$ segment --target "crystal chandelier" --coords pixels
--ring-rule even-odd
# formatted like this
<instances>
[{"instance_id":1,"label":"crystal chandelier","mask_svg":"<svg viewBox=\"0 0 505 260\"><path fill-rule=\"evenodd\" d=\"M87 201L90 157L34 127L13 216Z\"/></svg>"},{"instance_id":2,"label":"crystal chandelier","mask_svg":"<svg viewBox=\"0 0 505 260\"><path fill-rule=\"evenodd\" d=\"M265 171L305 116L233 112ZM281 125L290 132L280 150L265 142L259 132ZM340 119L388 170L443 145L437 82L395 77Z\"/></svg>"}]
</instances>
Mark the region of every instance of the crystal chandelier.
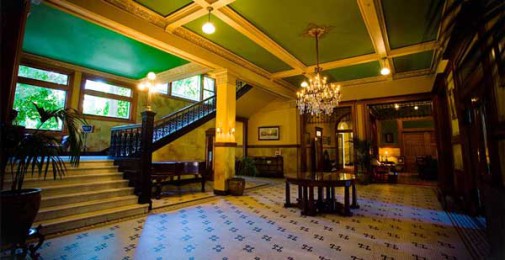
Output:
<instances>
[{"instance_id":1,"label":"crystal chandelier","mask_svg":"<svg viewBox=\"0 0 505 260\"><path fill-rule=\"evenodd\" d=\"M323 70L319 66L319 50L318 45L319 39L323 34L327 32L327 27L313 26L307 30L306 34L311 37L314 37L316 41L316 65L314 75L307 75L309 83L305 81L300 85L304 88L297 92L297 104L300 114L305 114L318 115L322 113L329 115L333 114L333 109L338 105L341 99L340 86L333 83L328 83L326 77L322 77L319 73Z\"/></svg>"}]
</instances>

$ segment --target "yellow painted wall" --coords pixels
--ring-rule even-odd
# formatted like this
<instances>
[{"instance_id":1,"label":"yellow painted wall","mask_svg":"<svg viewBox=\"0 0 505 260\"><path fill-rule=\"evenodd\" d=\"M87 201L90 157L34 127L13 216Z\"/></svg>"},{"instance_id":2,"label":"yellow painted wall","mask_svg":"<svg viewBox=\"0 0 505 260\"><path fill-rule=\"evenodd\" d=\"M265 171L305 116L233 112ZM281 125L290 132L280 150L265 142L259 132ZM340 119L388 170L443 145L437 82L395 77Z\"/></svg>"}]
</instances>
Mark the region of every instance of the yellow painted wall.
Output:
<instances>
[{"instance_id":1,"label":"yellow painted wall","mask_svg":"<svg viewBox=\"0 0 505 260\"><path fill-rule=\"evenodd\" d=\"M299 131L298 120L299 114L293 102L278 101L274 101L258 111L249 118L248 127L248 145L274 145L299 144ZM258 127L263 126L280 126L280 140L258 140Z\"/></svg>"},{"instance_id":2,"label":"yellow painted wall","mask_svg":"<svg viewBox=\"0 0 505 260\"><path fill-rule=\"evenodd\" d=\"M280 150L282 156L284 161L284 174L289 175L296 174L300 166L299 157L299 113L294 102L279 101L277 100L270 103L249 118L248 125L248 145L253 147L248 147L248 156L274 156L276 151ZM263 126L280 126L280 140L270 140L268 141L258 140L258 127Z\"/></svg>"},{"instance_id":3,"label":"yellow painted wall","mask_svg":"<svg viewBox=\"0 0 505 260\"><path fill-rule=\"evenodd\" d=\"M181 137L153 153L153 161L191 161L193 160L204 161L205 157L206 131L211 128L215 128L215 119L213 119ZM236 122L236 130L235 135L238 146L243 146L243 122ZM243 147L238 147L236 149L236 157L238 159L243 157Z\"/></svg>"},{"instance_id":4,"label":"yellow painted wall","mask_svg":"<svg viewBox=\"0 0 505 260\"><path fill-rule=\"evenodd\" d=\"M209 129L215 127L215 120L213 119L167 145L161 148L153 153L153 161L165 161L169 160L182 161L189 161L193 160L204 161L205 159L205 141L206 136L205 131Z\"/></svg>"}]
</instances>

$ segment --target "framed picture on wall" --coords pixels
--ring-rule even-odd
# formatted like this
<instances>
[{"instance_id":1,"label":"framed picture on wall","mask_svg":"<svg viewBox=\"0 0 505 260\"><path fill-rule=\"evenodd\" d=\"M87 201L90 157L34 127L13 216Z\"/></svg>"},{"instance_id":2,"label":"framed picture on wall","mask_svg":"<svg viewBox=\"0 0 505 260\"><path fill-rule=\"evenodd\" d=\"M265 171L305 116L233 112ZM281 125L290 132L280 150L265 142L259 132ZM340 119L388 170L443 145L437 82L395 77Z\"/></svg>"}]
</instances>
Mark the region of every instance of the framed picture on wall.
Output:
<instances>
[{"instance_id":1,"label":"framed picture on wall","mask_svg":"<svg viewBox=\"0 0 505 260\"><path fill-rule=\"evenodd\" d=\"M394 141L393 134L391 133L386 133L385 135L384 133L384 138L386 143L393 143Z\"/></svg>"},{"instance_id":2,"label":"framed picture on wall","mask_svg":"<svg viewBox=\"0 0 505 260\"><path fill-rule=\"evenodd\" d=\"M258 127L258 140L279 140L280 138L280 131L279 126L265 126L263 127Z\"/></svg>"}]
</instances>

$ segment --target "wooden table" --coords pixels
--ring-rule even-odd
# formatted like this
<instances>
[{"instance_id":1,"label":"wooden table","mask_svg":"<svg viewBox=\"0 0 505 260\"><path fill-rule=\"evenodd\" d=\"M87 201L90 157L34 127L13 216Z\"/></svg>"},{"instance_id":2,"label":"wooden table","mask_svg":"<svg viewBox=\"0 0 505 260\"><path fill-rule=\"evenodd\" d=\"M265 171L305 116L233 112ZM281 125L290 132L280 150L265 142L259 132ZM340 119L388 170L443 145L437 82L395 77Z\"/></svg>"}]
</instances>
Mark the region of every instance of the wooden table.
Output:
<instances>
[{"instance_id":1,"label":"wooden table","mask_svg":"<svg viewBox=\"0 0 505 260\"><path fill-rule=\"evenodd\" d=\"M326 213L340 213L345 216L352 216L351 208L359 208L357 201L357 193L355 185L355 175L346 173L320 173L314 174L304 173L296 178L286 178L286 188L285 192L286 198L284 207L300 207L302 215L314 216L318 213L328 212ZM337 202L335 194L335 187L344 187L344 200L343 204ZM298 194L297 203L291 203L290 185L298 185ZM314 197L314 188L317 187L317 202ZM352 188L352 205L350 199L350 193L349 188Z\"/></svg>"}]
</instances>

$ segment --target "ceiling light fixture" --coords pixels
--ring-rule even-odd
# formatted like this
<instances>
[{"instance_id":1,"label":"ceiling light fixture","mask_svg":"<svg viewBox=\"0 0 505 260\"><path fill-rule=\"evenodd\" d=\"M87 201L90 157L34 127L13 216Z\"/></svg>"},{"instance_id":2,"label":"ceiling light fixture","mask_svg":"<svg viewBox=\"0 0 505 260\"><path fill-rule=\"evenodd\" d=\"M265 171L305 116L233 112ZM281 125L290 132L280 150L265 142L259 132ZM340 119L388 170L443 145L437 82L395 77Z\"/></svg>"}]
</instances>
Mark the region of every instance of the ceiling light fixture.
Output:
<instances>
[{"instance_id":1,"label":"ceiling light fixture","mask_svg":"<svg viewBox=\"0 0 505 260\"><path fill-rule=\"evenodd\" d=\"M216 29L214 25L213 24L210 20L211 16L211 12L213 9L213 8L209 6L207 9L209 11L208 16L208 20L202 27L202 31L207 34L212 34L214 33Z\"/></svg>"},{"instance_id":2,"label":"ceiling light fixture","mask_svg":"<svg viewBox=\"0 0 505 260\"><path fill-rule=\"evenodd\" d=\"M383 58L382 63L382 68L380 72L382 76L383 75L385 76L390 74L391 72L388 66L386 66L386 58Z\"/></svg>"},{"instance_id":3,"label":"ceiling light fixture","mask_svg":"<svg viewBox=\"0 0 505 260\"><path fill-rule=\"evenodd\" d=\"M340 86L333 83L327 83L327 78L320 75L322 68L319 67L319 46L318 48L319 39L331 28L323 26L318 26L310 24L304 34L309 37L314 37L316 41L316 65L314 74L306 76L309 82L305 81L300 85L304 88L297 92L297 104L300 114L305 114L317 115L324 113L328 115L332 114L334 109L339 103L341 99Z\"/></svg>"}]
</instances>

